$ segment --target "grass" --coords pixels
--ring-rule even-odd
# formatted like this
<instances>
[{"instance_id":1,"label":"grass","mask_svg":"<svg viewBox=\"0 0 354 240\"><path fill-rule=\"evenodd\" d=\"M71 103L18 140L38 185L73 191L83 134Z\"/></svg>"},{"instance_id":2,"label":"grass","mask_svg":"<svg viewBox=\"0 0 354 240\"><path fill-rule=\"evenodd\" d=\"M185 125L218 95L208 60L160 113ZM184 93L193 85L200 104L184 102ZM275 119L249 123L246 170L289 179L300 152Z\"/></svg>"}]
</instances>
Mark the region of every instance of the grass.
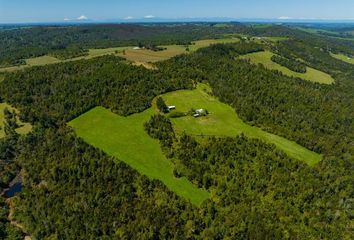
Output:
<instances>
[{"instance_id":1,"label":"grass","mask_svg":"<svg viewBox=\"0 0 354 240\"><path fill-rule=\"evenodd\" d=\"M155 112L152 108L147 110L142 113L133 115L128 117L122 117L115 114L108 110L101 107L97 107L69 123L75 130L78 136L82 138L88 143L102 150L108 154L118 159L123 161L141 173L152 179L156 179L160 180L171 190L180 196L190 200L194 204L199 205L209 197L209 193L195 186L185 178L175 178L173 174L173 163L165 157L161 149L158 141L153 139L144 131L143 124L148 121Z\"/></svg>"},{"instance_id":2,"label":"grass","mask_svg":"<svg viewBox=\"0 0 354 240\"><path fill-rule=\"evenodd\" d=\"M198 49L202 48L207 47L214 44L222 44L239 42L240 40L239 38L233 37L229 38L213 39L200 40L193 42L193 44L189 46L191 52L197 51Z\"/></svg>"},{"instance_id":3,"label":"grass","mask_svg":"<svg viewBox=\"0 0 354 240\"><path fill-rule=\"evenodd\" d=\"M0 103L0 138L1 138L5 137L4 126L4 109L7 108L10 110L15 110L18 114L18 111L9 105L5 103ZM32 128L31 124L21 122L18 118L18 124L20 127L15 131L20 134L25 134L29 133L32 129Z\"/></svg>"},{"instance_id":4,"label":"grass","mask_svg":"<svg viewBox=\"0 0 354 240\"><path fill-rule=\"evenodd\" d=\"M144 123L148 121L150 117L158 112L156 107L153 103L153 107L141 113L132 115L128 117L124 117L114 114L109 110L102 107L97 107L68 123L69 126L73 127L79 137L83 139L89 144L102 150L108 154L126 163L141 173L147 176L151 179L156 179L160 180L172 191L178 195L190 200L194 204L199 205L211 195L206 191L198 188L185 178L175 178L173 175L173 163L165 157L161 149L158 141L153 139L145 132L143 127ZM251 138L257 138L269 143L273 143L279 149L283 151L293 158L307 163L308 165L313 166L322 160L322 156L303 147L294 142L278 136L266 132L257 127L253 127L245 123L238 117L233 108L220 102L215 98L208 94L210 90L209 86L200 83L195 90L184 90L169 93L162 96L166 103L177 107L177 111L181 111L186 112L192 108L203 108L208 110L210 114L206 117L196 118L189 116L178 118L171 118L174 128L177 134L184 132L199 137L203 136L234 137L242 133Z\"/></svg>"},{"instance_id":5,"label":"grass","mask_svg":"<svg viewBox=\"0 0 354 240\"><path fill-rule=\"evenodd\" d=\"M26 60L26 64L29 66L37 66L51 64L57 63L62 61L54 57L50 56L40 56L42 57L38 57L29 59Z\"/></svg>"},{"instance_id":6,"label":"grass","mask_svg":"<svg viewBox=\"0 0 354 240\"><path fill-rule=\"evenodd\" d=\"M274 54L273 53L268 51L263 51L265 52L260 52L248 54L241 57L241 58L245 59L249 59L252 63L257 64L261 63L262 64L267 68L273 70L278 70L282 72L283 74L288 76L300 78L304 80L325 84L332 84L334 83L334 79L328 74L318 70L308 67L307 68L307 72L305 73L299 73L295 72L272 61L271 58Z\"/></svg>"},{"instance_id":7,"label":"grass","mask_svg":"<svg viewBox=\"0 0 354 240\"><path fill-rule=\"evenodd\" d=\"M118 55L120 56L127 59L129 61L137 63L152 63L166 60L171 58L180 54L186 53L186 49L185 46L177 45L171 45L167 46L161 46L167 49L166 50L160 51L155 51L144 49L135 50L131 48L125 51L125 54L121 53Z\"/></svg>"},{"instance_id":8,"label":"grass","mask_svg":"<svg viewBox=\"0 0 354 240\"><path fill-rule=\"evenodd\" d=\"M211 91L207 85L199 84L196 90L185 90L173 92L163 95L163 98L168 105L176 105L176 111L187 112L192 108L196 109L201 108L208 110L210 114L206 117L196 118L190 116L179 118L171 118L176 132L179 133L185 132L192 135L203 136L216 136L223 137L227 136L234 137L242 133L251 138L255 138L260 139L266 142L275 144L278 149L282 150L293 158L305 162L309 165L312 166L318 163L322 158L322 156L303 147L294 142L270 133L265 132L259 128L248 125L239 118L232 107L219 101L207 93Z\"/></svg>"},{"instance_id":9,"label":"grass","mask_svg":"<svg viewBox=\"0 0 354 240\"><path fill-rule=\"evenodd\" d=\"M162 47L166 48L166 50L157 52L145 49L134 50L132 46L121 47L100 49L89 49L89 53L87 56L83 56L70 59L62 60L56 58L51 56L44 56L33 58L27 59L25 65L15 66L3 68L0 68L0 72L10 72L15 71L22 70L28 67L59 63L63 62L67 62L80 60L85 59L90 59L101 56L113 54L125 58L129 61L136 65L142 65L148 68L154 68L150 63L166 60L178 55L188 53L185 46L179 45L167 45ZM240 40L237 38L225 38L221 39L213 39L201 40L193 42L193 44L189 46L191 53L201 48L210 46L211 44L224 43L230 43L237 42Z\"/></svg>"},{"instance_id":10,"label":"grass","mask_svg":"<svg viewBox=\"0 0 354 240\"><path fill-rule=\"evenodd\" d=\"M352 64L354 64L354 58L351 58L343 54L335 54L331 53L331 56L339 60Z\"/></svg>"}]
</instances>

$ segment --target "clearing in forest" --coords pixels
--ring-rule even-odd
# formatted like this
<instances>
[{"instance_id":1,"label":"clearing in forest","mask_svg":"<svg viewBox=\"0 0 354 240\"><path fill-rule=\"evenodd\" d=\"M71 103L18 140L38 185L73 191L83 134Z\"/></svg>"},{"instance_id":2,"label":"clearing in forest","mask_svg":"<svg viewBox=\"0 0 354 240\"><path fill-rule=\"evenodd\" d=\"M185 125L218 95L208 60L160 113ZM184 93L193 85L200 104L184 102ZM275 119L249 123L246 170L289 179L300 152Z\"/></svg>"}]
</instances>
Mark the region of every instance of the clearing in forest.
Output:
<instances>
[{"instance_id":1,"label":"clearing in forest","mask_svg":"<svg viewBox=\"0 0 354 240\"><path fill-rule=\"evenodd\" d=\"M201 108L206 109L209 113L209 115L204 117L196 118L192 116L187 116L179 118L171 118L174 128L177 133L185 132L191 135L202 136L216 136L220 137L227 136L234 137L242 133L251 138L256 138L276 145L278 149L282 150L292 158L308 163L306 164L313 166L323 159L321 155L311 151L306 148L301 146L294 142L273 134L264 131L259 128L249 125L241 120L235 112L235 110L230 106L221 102L214 97L207 93L211 91L209 86L204 84L199 84L195 90L183 90L169 93L162 96L167 105L172 105L176 106L176 111L187 112L192 108L196 109Z\"/></svg>"},{"instance_id":2,"label":"clearing in forest","mask_svg":"<svg viewBox=\"0 0 354 240\"><path fill-rule=\"evenodd\" d=\"M102 150L109 155L123 161L149 178L161 180L167 187L178 195L190 200L194 204L199 205L210 196L207 191L200 189L185 178L175 178L173 174L174 167L172 161L168 160L164 155L157 140L151 138L145 131L143 125L149 120L152 115L159 113L154 103L153 107L143 112L126 117L119 116L102 107L97 107L70 122L69 126L73 127L78 136L89 144ZM200 108L205 109L209 112L208 116L197 118L190 116L186 116L178 118L171 118L175 130L178 135L184 132L196 136L201 136L234 137L242 133L251 138L255 138L260 139L266 142L275 144L277 148L283 151L293 158L307 163L312 166L321 161L322 156L303 147L294 142L251 126L243 122L237 115L232 107L222 103L207 93L210 92L209 86L200 83L195 90L183 90L161 95L167 104L177 106L175 111L188 112L191 108L198 109Z\"/></svg>"},{"instance_id":3,"label":"clearing in forest","mask_svg":"<svg viewBox=\"0 0 354 240\"><path fill-rule=\"evenodd\" d=\"M224 43L228 43L239 42L239 39L232 37L233 38L211 39L201 40L195 41L188 47L190 51L187 51L187 46L181 45L170 45L160 46L166 49L165 50L159 51L155 51L144 49L136 49L132 46L110 48L98 49L89 49L88 55L64 60L61 60L51 56L44 56L27 59L25 65L14 66L2 68L0 68L0 72L10 72L24 69L28 67L59 63L63 62L78 61L76 60L90 59L106 55L116 55L124 58L132 62L137 65L142 65L150 68L149 63L152 63L169 59L176 56L181 54L185 54L189 52L193 52L201 48L209 46L213 44Z\"/></svg>"},{"instance_id":4,"label":"clearing in forest","mask_svg":"<svg viewBox=\"0 0 354 240\"><path fill-rule=\"evenodd\" d=\"M141 113L132 115L128 117L124 117L114 114L109 110L101 107L97 107L86 113L69 123L75 130L78 136L82 138L89 144L102 150L109 155L123 161L141 173L152 179L157 179L162 181L167 187L178 195L190 200L194 204L199 205L210 196L207 191L200 189L185 178L175 178L173 174L173 165L172 161L167 159L163 153L157 140L151 138L144 130L144 123L148 121L153 114L155 114L155 110L151 108Z\"/></svg>"},{"instance_id":5,"label":"clearing in forest","mask_svg":"<svg viewBox=\"0 0 354 240\"><path fill-rule=\"evenodd\" d=\"M17 114L18 112L18 111L9 105L5 103L0 103L0 138L1 138L5 137L4 124L5 117L4 116L4 112L5 108L8 108L8 110L13 111L14 109ZM17 123L19 127L19 128L16 129L16 132L20 134L25 134L29 133L32 129L32 128L31 124L22 122L18 119L17 118Z\"/></svg>"},{"instance_id":6,"label":"clearing in forest","mask_svg":"<svg viewBox=\"0 0 354 240\"><path fill-rule=\"evenodd\" d=\"M349 57L343 54L335 54L331 53L331 56L339 60L352 64L354 64L354 59L353 57Z\"/></svg>"},{"instance_id":7,"label":"clearing in forest","mask_svg":"<svg viewBox=\"0 0 354 240\"><path fill-rule=\"evenodd\" d=\"M252 63L257 64L262 64L267 68L271 70L276 70L280 71L285 75L292 77L295 77L300 78L304 80L325 84L330 84L334 83L334 79L328 74L318 70L308 67L307 68L307 72L305 73L301 73L295 72L272 61L271 58L275 54L269 51L263 51L265 52L261 52L253 53L241 56L241 58L245 59L249 59Z\"/></svg>"}]
</instances>

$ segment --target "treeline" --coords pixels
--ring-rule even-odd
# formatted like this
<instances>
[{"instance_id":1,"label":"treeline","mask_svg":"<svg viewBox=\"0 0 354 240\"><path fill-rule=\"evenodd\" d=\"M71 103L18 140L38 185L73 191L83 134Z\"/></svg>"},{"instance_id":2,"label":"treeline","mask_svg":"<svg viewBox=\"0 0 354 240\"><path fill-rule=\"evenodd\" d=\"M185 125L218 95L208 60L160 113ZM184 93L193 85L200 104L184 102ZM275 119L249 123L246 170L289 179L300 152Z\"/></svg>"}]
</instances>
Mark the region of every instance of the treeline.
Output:
<instances>
[{"instance_id":1,"label":"treeline","mask_svg":"<svg viewBox=\"0 0 354 240\"><path fill-rule=\"evenodd\" d=\"M302 73L306 73L307 70L306 65L296 60L292 59L288 59L284 57L277 55L273 55L271 58L272 61L281 65L295 72Z\"/></svg>"},{"instance_id":2,"label":"treeline","mask_svg":"<svg viewBox=\"0 0 354 240\"><path fill-rule=\"evenodd\" d=\"M107 56L85 61L80 61L33 68L27 70L9 74L0 86L0 93L7 101L20 110L22 119L26 122L34 123L40 123L45 126L57 126L61 124L65 124L76 117L96 106L103 106L111 109L116 113L123 115L139 112L149 108L154 97L162 93L179 89L189 89L193 87L193 82L191 78L187 79L180 77L173 77L161 70L152 71L148 70L143 67L136 67L123 62L121 58L112 56Z\"/></svg>"},{"instance_id":3,"label":"treeline","mask_svg":"<svg viewBox=\"0 0 354 240\"><path fill-rule=\"evenodd\" d=\"M282 36L312 44L327 51L338 53L344 53L348 55L354 55L354 42L336 38L321 36L285 26L272 26L260 28L242 24L236 23L229 24L224 27L214 27L213 24L205 23L189 24L152 24L142 25L126 24L92 25L56 26L48 26L21 28L16 28L0 32L0 66L3 67L12 65L25 64L24 59L41 56L48 54L54 54L61 58L70 58L84 55L88 48L102 48L126 46L146 46L156 51L160 50L159 45L168 45L172 44L187 45L196 40L221 37L227 34L243 34L251 36ZM83 49L81 51L77 46Z\"/></svg>"},{"instance_id":4,"label":"treeline","mask_svg":"<svg viewBox=\"0 0 354 240\"><path fill-rule=\"evenodd\" d=\"M51 51L49 55L50 55L61 60L64 60L79 57L83 56L87 56L89 53L89 51L88 50L78 46L72 46L65 48Z\"/></svg>"},{"instance_id":5,"label":"treeline","mask_svg":"<svg viewBox=\"0 0 354 240\"><path fill-rule=\"evenodd\" d=\"M259 140L247 138L243 135L232 138L213 138L196 139L183 133L178 139L174 137L169 158L175 163L174 173L176 177L186 177L200 187L213 192L213 201L203 206L202 211L208 210L208 214L202 216L207 228L203 233L208 232L209 239L222 239L226 238L243 239L277 239L292 238L296 239L309 238L327 238L344 239L350 236L348 225L352 217L350 206L353 178L342 178L340 185L344 187L339 190L337 180L343 176L337 172L335 178L331 169L313 168L305 164L289 158L285 153L278 150L274 145L266 144ZM170 121L161 115L156 115L150 120L148 125L154 130L153 136L169 136L174 132L164 126ZM165 146L166 138L159 137L161 145ZM351 173L351 169L342 169L348 177ZM152 127L150 122L154 122ZM330 173L333 177L328 177Z\"/></svg>"},{"instance_id":6,"label":"treeline","mask_svg":"<svg viewBox=\"0 0 354 240\"><path fill-rule=\"evenodd\" d=\"M232 27L218 28L213 27L208 24L147 24L143 25L125 24L113 24L99 25L93 24L91 25L57 26L37 26L25 28L17 28L10 30L0 32L0 67L18 64L25 64L24 59L50 54L64 58L74 57L85 53L80 50L77 46L86 50L90 48L102 48L138 45L150 47L154 50L159 50L156 46L173 44L186 45L195 40L217 37L224 34L230 34L247 27L239 24L233 24Z\"/></svg>"},{"instance_id":7,"label":"treeline","mask_svg":"<svg viewBox=\"0 0 354 240\"><path fill-rule=\"evenodd\" d=\"M213 221L207 217L205 219L212 222L212 228L222 233L223 238L246 239L300 239L309 238L318 239L322 238L345 239L351 235L348 225L353 217L350 211L350 206L353 178L341 179L340 184L343 188L338 188L338 180L342 177L342 173L333 175L332 169L313 169L305 164L291 159L282 152L278 151L274 145L269 145L257 140L248 139L242 135L235 138L210 138L199 142L187 135L182 135L175 148L174 159L178 159L177 164L177 171L180 176L184 176L199 185L215 193L212 216ZM351 170L346 170L345 174L349 178ZM329 173L334 178L328 178ZM215 239L219 235L214 234Z\"/></svg>"},{"instance_id":8,"label":"treeline","mask_svg":"<svg viewBox=\"0 0 354 240\"><path fill-rule=\"evenodd\" d=\"M151 181L117 159L113 159L81 141L69 130L65 128L58 129L40 129L36 132L29 135L21 150L18 159L25 171L24 186L23 192L14 199L15 219L26 227L26 231L37 239L184 239L202 234L204 224L198 213L197 209L171 192L160 181Z\"/></svg>"},{"instance_id":9,"label":"treeline","mask_svg":"<svg viewBox=\"0 0 354 240\"><path fill-rule=\"evenodd\" d=\"M180 56L159 65L159 67L166 67L176 75L187 76L200 81L206 81L211 85L214 95L224 102L232 105L243 120L273 133L295 141L301 145L319 153L323 153L335 156L339 153L342 157L344 152L351 155L354 151L352 144L354 137L353 123L354 115L352 110L353 102L353 82L348 75L349 69L343 73L335 73L341 83L333 86L317 84L285 76L276 71L271 71L259 65L253 65L245 60L235 60L236 51L232 50L232 45L216 45L208 49L203 49L192 55ZM337 60L332 60L328 64L336 64Z\"/></svg>"}]
</instances>

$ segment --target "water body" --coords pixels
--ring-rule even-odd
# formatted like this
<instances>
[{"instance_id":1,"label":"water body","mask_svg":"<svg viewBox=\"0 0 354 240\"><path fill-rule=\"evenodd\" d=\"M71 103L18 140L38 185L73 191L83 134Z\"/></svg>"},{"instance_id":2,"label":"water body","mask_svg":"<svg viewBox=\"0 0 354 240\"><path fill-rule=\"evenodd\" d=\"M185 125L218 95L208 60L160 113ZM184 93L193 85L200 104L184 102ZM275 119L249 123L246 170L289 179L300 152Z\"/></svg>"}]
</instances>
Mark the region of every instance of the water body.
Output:
<instances>
[{"instance_id":1,"label":"water body","mask_svg":"<svg viewBox=\"0 0 354 240\"><path fill-rule=\"evenodd\" d=\"M22 191L22 182L20 182L15 184L7 190L5 192L5 197L8 198L14 197L16 194L17 193Z\"/></svg>"},{"instance_id":2,"label":"water body","mask_svg":"<svg viewBox=\"0 0 354 240\"><path fill-rule=\"evenodd\" d=\"M15 196L18 193L22 191L22 178L19 174L15 179L13 179L9 185L9 188L4 190L4 195L6 198L10 198Z\"/></svg>"}]
</instances>

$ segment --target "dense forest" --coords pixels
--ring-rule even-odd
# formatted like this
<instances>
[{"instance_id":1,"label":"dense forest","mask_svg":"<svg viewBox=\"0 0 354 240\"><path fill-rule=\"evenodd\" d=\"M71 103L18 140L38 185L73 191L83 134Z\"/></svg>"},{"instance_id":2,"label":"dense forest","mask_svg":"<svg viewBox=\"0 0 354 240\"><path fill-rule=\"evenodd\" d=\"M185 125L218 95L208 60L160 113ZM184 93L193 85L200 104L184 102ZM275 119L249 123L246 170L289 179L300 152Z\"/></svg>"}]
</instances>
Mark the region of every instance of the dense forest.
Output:
<instances>
[{"instance_id":1,"label":"dense forest","mask_svg":"<svg viewBox=\"0 0 354 240\"><path fill-rule=\"evenodd\" d=\"M175 44L186 45L195 40L218 37L223 34L229 34L240 31L247 26L233 23L233 27L222 28L210 27L210 24L174 24L170 25L158 24L134 25L130 24L108 24L106 25L75 25L66 27L42 26L15 29L10 31L4 31L0 32L0 66L6 66L24 63L23 59L40 56L48 54L56 56L60 58L70 58L79 56L84 54L82 49L95 48L101 48L125 46L146 46L150 47L160 45L166 45Z\"/></svg>"},{"instance_id":2,"label":"dense forest","mask_svg":"<svg viewBox=\"0 0 354 240\"><path fill-rule=\"evenodd\" d=\"M123 62L123 59L115 56L106 56L86 61L82 60L71 63L65 63L43 67L36 67L32 68L27 71L20 71L7 76L0 88L1 95L19 109L23 120L34 124L39 122L45 126L51 126L64 124L87 111L96 106L103 106L111 109L115 112L122 115L127 115L142 111L151 106L152 101L155 96L162 93L179 89L189 89L193 87L193 83L191 79L187 79L180 77L171 77L163 71L152 71L148 70L143 67L136 67Z\"/></svg>"},{"instance_id":3,"label":"dense forest","mask_svg":"<svg viewBox=\"0 0 354 240\"><path fill-rule=\"evenodd\" d=\"M276 26L260 27L238 23L235 22L224 27L214 27L213 23L177 24L147 24L143 25L123 24L89 25L75 25L63 27L57 26L40 26L21 28L15 28L11 30L4 31L0 31L0 67L2 67L25 64L24 60L28 58L42 56L48 54L63 59L72 58L85 55L89 48L101 48L127 46L145 46L159 51L158 45L168 45L172 44L187 45L195 40L215 38L219 38L229 34L238 34L250 36L279 36L286 37L300 41L304 41L308 44L313 45L326 51L330 51L336 53L344 53L348 55L354 55L354 41L350 41L329 36L320 36L296 29L283 26Z\"/></svg>"},{"instance_id":4,"label":"dense forest","mask_svg":"<svg viewBox=\"0 0 354 240\"><path fill-rule=\"evenodd\" d=\"M227 31L245 33L255 36L288 36L288 40L265 45L244 41L232 44L218 44L156 64L156 69L151 70L131 65L119 57L109 56L32 68L8 74L0 85L0 97L19 110L21 119L34 125L33 132L25 136L18 136L14 131L14 112L5 113L6 137L0 141L1 171L6 172L1 179L2 189L21 171L23 178L23 191L11 200L15 219L24 226L23 233L7 222L8 206L0 200L0 238L23 239L24 233L38 239L349 239L353 238L354 156L354 66L330 57L328 46L334 51L351 53L352 44L281 26L261 28L236 24ZM198 81L209 84L213 94L221 101L233 107L238 115L247 123L284 137L323 155L323 161L313 167L292 159L273 145L241 135L230 138L198 137L175 133L171 121L164 114L167 105L158 98L161 114L153 116L142 126L151 137L160 141L163 152L174 165L174 176L187 178L195 185L210 192L212 196L200 206L195 206L167 189L160 181L148 179L121 161L110 157L79 139L66 123L96 106L103 106L120 115L126 116L150 108L153 99L163 93L181 89L192 89ZM111 46L111 37L125 33L121 28L133 29L126 41L136 38L147 40L156 39L161 42L190 41L198 37L225 31L207 25L182 27L174 24L168 31L165 26L133 26L118 26L116 31L110 30L115 26L85 26L48 30L46 34L57 34L59 40L73 33L82 47ZM280 71L273 71L239 58L242 54L270 50L288 60L301 59L306 65L329 73L337 81L332 85L323 85L285 76ZM43 28L14 30L8 41L15 46L16 33L27 38L37 30L37 44L49 37L42 34ZM186 37L188 28L198 29L198 34ZM180 31L181 35L175 38L167 37ZM106 41L96 35L106 33ZM65 47L75 41L65 40ZM41 50L48 52L48 45Z\"/></svg>"},{"instance_id":5,"label":"dense forest","mask_svg":"<svg viewBox=\"0 0 354 240\"><path fill-rule=\"evenodd\" d=\"M295 72L302 73L306 73L307 69L306 70L306 65L296 60L292 59L292 60L285 58L281 56L275 55L273 55L271 59L274 62L280 64L280 65L285 67Z\"/></svg>"}]
</instances>

